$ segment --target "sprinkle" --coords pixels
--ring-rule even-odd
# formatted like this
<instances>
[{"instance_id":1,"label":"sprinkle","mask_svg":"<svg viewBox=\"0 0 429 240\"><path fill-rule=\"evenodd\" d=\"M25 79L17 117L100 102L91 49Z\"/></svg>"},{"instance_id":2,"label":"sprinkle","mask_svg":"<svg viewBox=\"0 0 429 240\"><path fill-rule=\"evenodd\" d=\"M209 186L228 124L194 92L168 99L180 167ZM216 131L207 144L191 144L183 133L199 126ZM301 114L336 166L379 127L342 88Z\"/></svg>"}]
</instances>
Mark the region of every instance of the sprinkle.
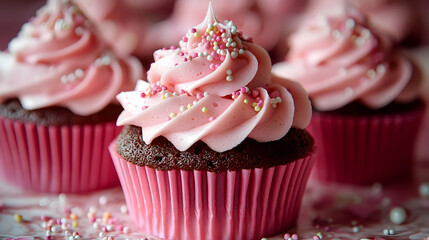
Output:
<instances>
[{"instance_id":1,"label":"sprinkle","mask_svg":"<svg viewBox=\"0 0 429 240\"><path fill-rule=\"evenodd\" d=\"M353 233L355 233L359 232L359 227L358 226L354 226L352 229Z\"/></svg>"},{"instance_id":2,"label":"sprinkle","mask_svg":"<svg viewBox=\"0 0 429 240\"><path fill-rule=\"evenodd\" d=\"M208 61L212 61L213 60L213 56L212 55L208 55L207 58Z\"/></svg>"},{"instance_id":3,"label":"sprinkle","mask_svg":"<svg viewBox=\"0 0 429 240\"><path fill-rule=\"evenodd\" d=\"M181 112L184 112L187 108L185 106L181 106L180 109Z\"/></svg>"},{"instance_id":4,"label":"sprinkle","mask_svg":"<svg viewBox=\"0 0 429 240\"><path fill-rule=\"evenodd\" d=\"M106 205L108 201L106 196L101 196L99 199L99 204L102 205Z\"/></svg>"},{"instance_id":5,"label":"sprinkle","mask_svg":"<svg viewBox=\"0 0 429 240\"><path fill-rule=\"evenodd\" d=\"M238 56L237 52L231 52L231 56L232 58L236 58Z\"/></svg>"},{"instance_id":6,"label":"sprinkle","mask_svg":"<svg viewBox=\"0 0 429 240\"><path fill-rule=\"evenodd\" d=\"M205 107L204 107L201 109L203 113L207 113L208 111L209 110Z\"/></svg>"},{"instance_id":7,"label":"sprinkle","mask_svg":"<svg viewBox=\"0 0 429 240\"><path fill-rule=\"evenodd\" d=\"M197 99L202 99L204 97L203 93L198 93L197 95Z\"/></svg>"},{"instance_id":8,"label":"sprinkle","mask_svg":"<svg viewBox=\"0 0 429 240\"><path fill-rule=\"evenodd\" d=\"M74 73L76 77L81 78L82 77L84 73L82 69L78 68L79 69L76 69Z\"/></svg>"},{"instance_id":9,"label":"sprinkle","mask_svg":"<svg viewBox=\"0 0 429 240\"><path fill-rule=\"evenodd\" d=\"M239 49L238 53L241 55L244 54L244 49Z\"/></svg>"},{"instance_id":10,"label":"sprinkle","mask_svg":"<svg viewBox=\"0 0 429 240\"><path fill-rule=\"evenodd\" d=\"M142 106L142 110L144 110L150 107L148 106Z\"/></svg>"},{"instance_id":11,"label":"sprinkle","mask_svg":"<svg viewBox=\"0 0 429 240\"><path fill-rule=\"evenodd\" d=\"M198 38L199 36L200 38L200 33L196 32L194 33L194 37Z\"/></svg>"},{"instance_id":12,"label":"sprinkle","mask_svg":"<svg viewBox=\"0 0 429 240\"><path fill-rule=\"evenodd\" d=\"M123 233L128 234L126 233L130 233L130 231L129 227L125 226L123 229Z\"/></svg>"},{"instance_id":13,"label":"sprinkle","mask_svg":"<svg viewBox=\"0 0 429 240\"><path fill-rule=\"evenodd\" d=\"M244 99L243 103L244 102L246 104L250 103L249 102L249 100L248 99Z\"/></svg>"},{"instance_id":14,"label":"sprinkle","mask_svg":"<svg viewBox=\"0 0 429 240\"><path fill-rule=\"evenodd\" d=\"M401 224L405 222L407 217L406 211L403 208L399 207L394 207L390 212L390 219L392 223L400 225Z\"/></svg>"},{"instance_id":15,"label":"sprinkle","mask_svg":"<svg viewBox=\"0 0 429 240\"><path fill-rule=\"evenodd\" d=\"M143 92L139 95L143 98L147 97L145 96L147 95Z\"/></svg>"},{"instance_id":16,"label":"sprinkle","mask_svg":"<svg viewBox=\"0 0 429 240\"><path fill-rule=\"evenodd\" d=\"M22 215L18 214L15 214L14 216L15 222L20 223L24 220L23 219Z\"/></svg>"},{"instance_id":17,"label":"sprinkle","mask_svg":"<svg viewBox=\"0 0 429 240\"><path fill-rule=\"evenodd\" d=\"M292 236L288 233L285 233L283 237L285 240L287 240Z\"/></svg>"},{"instance_id":18,"label":"sprinkle","mask_svg":"<svg viewBox=\"0 0 429 240\"><path fill-rule=\"evenodd\" d=\"M70 214L70 219L75 220L79 219L78 218L77 214L73 213Z\"/></svg>"},{"instance_id":19,"label":"sprinkle","mask_svg":"<svg viewBox=\"0 0 429 240\"><path fill-rule=\"evenodd\" d=\"M367 74L369 78L374 78L376 76L376 72L372 69L368 70Z\"/></svg>"},{"instance_id":20,"label":"sprinkle","mask_svg":"<svg viewBox=\"0 0 429 240\"><path fill-rule=\"evenodd\" d=\"M377 70L377 73L381 74L385 73L386 68L385 67L383 64L379 64L377 67L376 72Z\"/></svg>"},{"instance_id":21,"label":"sprinkle","mask_svg":"<svg viewBox=\"0 0 429 240\"><path fill-rule=\"evenodd\" d=\"M429 182L423 182L425 183L421 183L419 187L419 193L422 198L429 198Z\"/></svg>"},{"instance_id":22,"label":"sprinkle","mask_svg":"<svg viewBox=\"0 0 429 240\"><path fill-rule=\"evenodd\" d=\"M390 229L389 231L389 235L394 235L395 233L394 229Z\"/></svg>"},{"instance_id":23,"label":"sprinkle","mask_svg":"<svg viewBox=\"0 0 429 240\"><path fill-rule=\"evenodd\" d=\"M209 119L210 122L216 119L215 118L214 116L210 116Z\"/></svg>"},{"instance_id":24,"label":"sprinkle","mask_svg":"<svg viewBox=\"0 0 429 240\"><path fill-rule=\"evenodd\" d=\"M61 231L61 227L59 225L55 225L51 227L51 232L54 233L59 233Z\"/></svg>"},{"instance_id":25,"label":"sprinkle","mask_svg":"<svg viewBox=\"0 0 429 240\"><path fill-rule=\"evenodd\" d=\"M205 92L203 93L204 97L206 97L210 94L207 92Z\"/></svg>"},{"instance_id":26,"label":"sprinkle","mask_svg":"<svg viewBox=\"0 0 429 240\"><path fill-rule=\"evenodd\" d=\"M230 82L233 81L233 76L232 75L228 75L226 78L226 80Z\"/></svg>"},{"instance_id":27,"label":"sprinkle","mask_svg":"<svg viewBox=\"0 0 429 240\"><path fill-rule=\"evenodd\" d=\"M169 117L172 119L173 118L177 116L177 114L175 113L170 113Z\"/></svg>"},{"instance_id":28,"label":"sprinkle","mask_svg":"<svg viewBox=\"0 0 429 240\"><path fill-rule=\"evenodd\" d=\"M182 39L183 42L188 42L188 39L185 35Z\"/></svg>"},{"instance_id":29,"label":"sprinkle","mask_svg":"<svg viewBox=\"0 0 429 240\"><path fill-rule=\"evenodd\" d=\"M75 34L79 36L83 35L84 31L85 30L81 27L79 26L74 29Z\"/></svg>"},{"instance_id":30,"label":"sprinkle","mask_svg":"<svg viewBox=\"0 0 429 240\"><path fill-rule=\"evenodd\" d=\"M73 229L74 228L77 228L79 225L77 221L74 221L72 224Z\"/></svg>"},{"instance_id":31,"label":"sprinkle","mask_svg":"<svg viewBox=\"0 0 429 240\"><path fill-rule=\"evenodd\" d=\"M191 108L193 105L192 104L188 104L187 107L187 109Z\"/></svg>"},{"instance_id":32,"label":"sprinkle","mask_svg":"<svg viewBox=\"0 0 429 240\"><path fill-rule=\"evenodd\" d=\"M261 110L261 107L257 106L255 106L254 109L257 113L258 112Z\"/></svg>"},{"instance_id":33,"label":"sprinkle","mask_svg":"<svg viewBox=\"0 0 429 240\"><path fill-rule=\"evenodd\" d=\"M388 229L384 229L383 232L384 235L389 235L389 230Z\"/></svg>"},{"instance_id":34,"label":"sprinkle","mask_svg":"<svg viewBox=\"0 0 429 240\"><path fill-rule=\"evenodd\" d=\"M350 18L346 20L346 27L350 29L354 28L355 26L355 21L352 19Z\"/></svg>"},{"instance_id":35,"label":"sprinkle","mask_svg":"<svg viewBox=\"0 0 429 240\"><path fill-rule=\"evenodd\" d=\"M194 28L193 27L190 31L191 33L195 33L197 30Z\"/></svg>"},{"instance_id":36,"label":"sprinkle","mask_svg":"<svg viewBox=\"0 0 429 240\"><path fill-rule=\"evenodd\" d=\"M232 70L230 69L229 69L226 71L227 75L231 75L232 74Z\"/></svg>"}]
</instances>

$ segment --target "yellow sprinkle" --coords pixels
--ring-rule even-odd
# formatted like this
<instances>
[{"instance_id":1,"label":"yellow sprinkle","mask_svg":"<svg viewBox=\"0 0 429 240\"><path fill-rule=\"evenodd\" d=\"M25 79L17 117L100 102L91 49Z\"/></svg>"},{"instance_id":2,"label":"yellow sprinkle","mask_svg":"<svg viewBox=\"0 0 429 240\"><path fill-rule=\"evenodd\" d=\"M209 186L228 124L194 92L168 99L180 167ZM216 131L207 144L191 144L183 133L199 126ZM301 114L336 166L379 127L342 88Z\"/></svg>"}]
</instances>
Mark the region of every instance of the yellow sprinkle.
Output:
<instances>
[{"instance_id":1,"label":"yellow sprinkle","mask_svg":"<svg viewBox=\"0 0 429 240\"><path fill-rule=\"evenodd\" d=\"M73 213L70 214L70 219L75 220L79 219L78 218L77 214Z\"/></svg>"},{"instance_id":2,"label":"yellow sprinkle","mask_svg":"<svg viewBox=\"0 0 429 240\"><path fill-rule=\"evenodd\" d=\"M214 42L213 45L218 46L218 42Z\"/></svg>"},{"instance_id":3,"label":"yellow sprinkle","mask_svg":"<svg viewBox=\"0 0 429 240\"><path fill-rule=\"evenodd\" d=\"M188 109L192 107L192 104L188 104L187 107Z\"/></svg>"},{"instance_id":4,"label":"yellow sprinkle","mask_svg":"<svg viewBox=\"0 0 429 240\"><path fill-rule=\"evenodd\" d=\"M103 214L103 218L110 219L111 217L111 216L110 212L104 212Z\"/></svg>"},{"instance_id":5,"label":"yellow sprinkle","mask_svg":"<svg viewBox=\"0 0 429 240\"><path fill-rule=\"evenodd\" d=\"M165 95L161 95L161 99L164 100L166 99Z\"/></svg>"},{"instance_id":6,"label":"yellow sprinkle","mask_svg":"<svg viewBox=\"0 0 429 240\"><path fill-rule=\"evenodd\" d=\"M73 221L72 226L74 228L78 228L79 225L77 221Z\"/></svg>"},{"instance_id":7,"label":"yellow sprinkle","mask_svg":"<svg viewBox=\"0 0 429 240\"><path fill-rule=\"evenodd\" d=\"M15 214L14 217L15 221L19 223L23 221L23 219L22 215L18 214Z\"/></svg>"},{"instance_id":8,"label":"yellow sprinkle","mask_svg":"<svg viewBox=\"0 0 429 240\"><path fill-rule=\"evenodd\" d=\"M256 101L255 103L254 101L252 104L253 107L256 107L257 105Z\"/></svg>"},{"instance_id":9,"label":"yellow sprinkle","mask_svg":"<svg viewBox=\"0 0 429 240\"><path fill-rule=\"evenodd\" d=\"M88 212L87 215L88 218L90 219L95 216L95 213L93 212Z\"/></svg>"},{"instance_id":10,"label":"yellow sprinkle","mask_svg":"<svg viewBox=\"0 0 429 240\"><path fill-rule=\"evenodd\" d=\"M244 103L247 104L249 103L249 100L248 99L244 99Z\"/></svg>"},{"instance_id":11,"label":"yellow sprinkle","mask_svg":"<svg viewBox=\"0 0 429 240\"><path fill-rule=\"evenodd\" d=\"M173 118L177 116L177 114L175 113L170 113L170 118Z\"/></svg>"},{"instance_id":12,"label":"yellow sprinkle","mask_svg":"<svg viewBox=\"0 0 429 240\"><path fill-rule=\"evenodd\" d=\"M205 107L203 107L202 110L202 112L206 113L207 111L208 113L208 109Z\"/></svg>"},{"instance_id":13,"label":"yellow sprinkle","mask_svg":"<svg viewBox=\"0 0 429 240\"><path fill-rule=\"evenodd\" d=\"M194 37L198 37L196 38L200 37L200 33L196 32L194 33Z\"/></svg>"},{"instance_id":14,"label":"yellow sprinkle","mask_svg":"<svg viewBox=\"0 0 429 240\"><path fill-rule=\"evenodd\" d=\"M254 109L257 113L258 112L262 109L258 106L255 106Z\"/></svg>"}]
</instances>

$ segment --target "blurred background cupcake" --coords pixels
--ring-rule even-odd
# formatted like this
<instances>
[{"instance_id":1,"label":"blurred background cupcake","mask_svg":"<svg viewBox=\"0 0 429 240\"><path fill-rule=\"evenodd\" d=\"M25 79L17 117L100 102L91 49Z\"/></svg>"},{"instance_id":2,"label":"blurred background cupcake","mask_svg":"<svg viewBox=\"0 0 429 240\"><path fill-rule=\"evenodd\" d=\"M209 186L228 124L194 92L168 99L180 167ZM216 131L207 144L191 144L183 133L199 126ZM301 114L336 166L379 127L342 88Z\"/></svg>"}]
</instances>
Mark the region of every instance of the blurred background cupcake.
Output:
<instances>
[{"instance_id":1,"label":"blurred background cupcake","mask_svg":"<svg viewBox=\"0 0 429 240\"><path fill-rule=\"evenodd\" d=\"M58 0L49 0L28 23L23 25L17 37L11 40L6 51L0 53L0 160L2 175L9 182L31 191L60 193L65 192L79 193L118 185L119 183L107 149L109 142L114 139L121 129L115 125L115 120L122 109L115 99L116 94L134 87L136 80L143 77L143 70L139 61L132 57L117 57L100 38L79 8L70 2Z\"/></svg>"},{"instance_id":2,"label":"blurred background cupcake","mask_svg":"<svg viewBox=\"0 0 429 240\"><path fill-rule=\"evenodd\" d=\"M423 115L424 104L419 96L422 77L420 69L402 54L391 35L374 30L364 14L348 2L342 2L328 9L312 12L302 21L298 30L291 35L289 40L290 50L285 61L274 66L272 71L280 76L296 80L307 90L315 110L308 130L314 135L318 150L315 171L315 176L322 180L356 184L371 184L377 182L391 182L410 178L413 164L415 141Z\"/></svg>"}]
</instances>

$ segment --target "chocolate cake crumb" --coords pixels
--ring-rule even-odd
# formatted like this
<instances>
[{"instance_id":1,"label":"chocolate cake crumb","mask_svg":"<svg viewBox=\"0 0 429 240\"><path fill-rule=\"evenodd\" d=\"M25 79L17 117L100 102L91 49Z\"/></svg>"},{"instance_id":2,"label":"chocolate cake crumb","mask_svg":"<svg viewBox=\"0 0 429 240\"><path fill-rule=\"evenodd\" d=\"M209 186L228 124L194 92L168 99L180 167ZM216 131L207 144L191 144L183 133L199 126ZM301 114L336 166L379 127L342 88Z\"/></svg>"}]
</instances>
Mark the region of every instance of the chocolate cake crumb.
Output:
<instances>
[{"instance_id":1,"label":"chocolate cake crumb","mask_svg":"<svg viewBox=\"0 0 429 240\"><path fill-rule=\"evenodd\" d=\"M91 125L108 122L115 122L122 110L121 105L111 104L109 105L99 112L86 116L81 116L75 114L67 108L55 106L32 110L28 110L24 109L18 99L9 99L0 104L0 116L11 119L26 122L31 122L40 125L48 126L59 125L83 125L87 124Z\"/></svg>"},{"instance_id":2,"label":"chocolate cake crumb","mask_svg":"<svg viewBox=\"0 0 429 240\"><path fill-rule=\"evenodd\" d=\"M291 128L287 134L282 139L275 141L261 143L247 137L241 144L232 149L224 152L217 152L211 149L208 145L201 141L197 142L185 151L180 151L175 148L173 144L164 137L161 136L154 139L151 144L146 144L142 139L142 129L139 127L129 125L124 127L117 139L117 151L120 156L130 162L139 166L147 166L159 170L171 170L175 169L188 170L204 170L212 172L222 172L230 170L233 171L242 169L263 168L268 168L277 165L285 164L303 158L313 151L314 141L312 137L306 130Z\"/></svg>"}]
</instances>

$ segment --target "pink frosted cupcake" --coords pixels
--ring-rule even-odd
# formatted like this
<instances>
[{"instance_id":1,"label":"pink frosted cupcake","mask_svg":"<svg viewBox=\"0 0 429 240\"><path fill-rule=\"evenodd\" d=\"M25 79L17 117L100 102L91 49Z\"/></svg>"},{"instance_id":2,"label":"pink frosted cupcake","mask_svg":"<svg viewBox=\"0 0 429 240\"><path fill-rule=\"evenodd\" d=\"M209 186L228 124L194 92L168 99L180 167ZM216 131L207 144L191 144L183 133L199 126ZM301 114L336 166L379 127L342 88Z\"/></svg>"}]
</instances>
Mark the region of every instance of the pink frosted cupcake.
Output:
<instances>
[{"instance_id":1,"label":"pink frosted cupcake","mask_svg":"<svg viewBox=\"0 0 429 240\"><path fill-rule=\"evenodd\" d=\"M115 99L116 93L133 88L136 80L142 76L143 70L138 60L133 58L117 58L100 40L78 8L72 4L59 0L51 0L37 12L37 16L23 26L18 36L10 42L8 52L0 52L0 168L1 174L6 180L27 190L39 192L64 192L79 193L114 186L119 184L107 147L121 130L114 123L122 109Z\"/></svg>"},{"instance_id":2,"label":"pink frosted cupcake","mask_svg":"<svg viewBox=\"0 0 429 240\"><path fill-rule=\"evenodd\" d=\"M218 22L210 8L204 21L185 35L178 47L154 52L155 60L148 73L148 82L140 81L135 91L121 93L117 97L124 109L118 120L118 125L126 125L116 141L111 144L110 149L123 189L131 217L144 232L166 239L254 239L281 233L296 223L301 200L313 162L310 156L313 149L313 139L304 129L311 119L311 106L306 92L295 82L271 77L271 63L267 52L247 39L231 22Z\"/></svg>"},{"instance_id":3,"label":"pink frosted cupcake","mask_svg":"<svg viewBox=\"0 0 429 240\"><path fill-rule=\"evenodd\" d=\"M285 62L277 64L272 68L275 74L297 80L307 90L315 111L309 129L316 141L318 156L315 174L319 179L344 183L361 184L368 184L408 178L411 174L414 142L422 116L423 104L418 98L418 90L420 82L419 71L415 71L411 62L392 47L391 40L368 28L362 15L354 9L344 8L342 12L329 15L320 15L307 19L300 28L290 38L291 50Z\"/></svg>"}]
</instances>

